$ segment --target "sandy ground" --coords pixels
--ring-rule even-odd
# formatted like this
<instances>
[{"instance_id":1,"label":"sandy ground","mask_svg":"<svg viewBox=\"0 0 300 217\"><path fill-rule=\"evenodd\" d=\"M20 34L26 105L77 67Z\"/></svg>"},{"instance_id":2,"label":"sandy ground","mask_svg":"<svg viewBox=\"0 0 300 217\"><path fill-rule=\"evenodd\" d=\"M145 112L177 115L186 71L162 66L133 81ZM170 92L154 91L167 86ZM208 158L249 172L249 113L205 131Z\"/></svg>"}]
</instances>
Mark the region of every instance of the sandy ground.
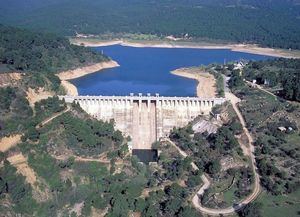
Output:
<instances>
[{"instance_id":1,"label":"sandy ground","mask_svg":"<svg viewBox=\"0 0 300 217\"><path fill-rule=\"evenodd\" d=\"M115 45L123 43L123 41L121 40L104 41L93 41L95 42L84 40L77 39L73 39L71 40L70 40L72 44L81 46L94 47L108 46Z\"/></svg>"},{"instance_id":2,"label":"sandy ground","mask_svg":"<svg viewBox=\"0 0 300 217\"><path fill-rule=\"evenodd\" d=\"M18 134L17 135L9 136L10 137L5 137L0 139L0 150L1 152L5 152L11 148L15 146L21 141L21 136L23 135Z\"/></svg>"},{"instance_id":3,"label":"sandy ground","mask_svg":"<svg viewBox=\"0 0 300 217\"><path fill-rule=\"evenodd\" d=\"M30 87L27 91L27 100L28 100L31 107L34 108L34 104L39 101L54 96L54 93L49 91L45 91L44 88L40 88L36 90L35 90L31 88Z\"/></svg>"},{"instance_id":4,"label":"sandy ground","mask_svg":"<svg viewBox=\"0 0 300 217\"><path fill-rule=\"evenodd\" d=\"M95 64L88 66L83 67L72 70L64 71L57 74L60 79L63 80L68 80L73 79L87 75L101 70L104 69L116 67L120 66L119 65L117 62L110 60L112 61L103 62Z\"/></svg>"},{"instance_id":5,"label":"sandy ground","mask_svg":"<svg viewBox=\"0 0 300 217\"><path fill-rule=\"evenodd\" d=\"M27 182L33 186L34 186L35 182L36 184L37 179L36 175L32 168L28 166L27 159L23 156L24 155L20 153L12 156L6 159L11 163L11 164L17 168L17 172L19 173L25 177Z\"/></svg>"},{"instance_id":6,"label":"sandy ground","mask_svg":"<svg viewBox=\"0 0 300 217\"><path fill-rule=\"evenodd\" d=\"M103 210L97 209L93 207L91 209L91 217L103 217L107 214L108 210L108 208L106 208Z\"/></svg>"},{"instance_id":7,"label":"sandy ground","mask_svg":"<svg viewBox=\"0 0 300 217\"><path fill-rule=\"evenodd\" d=\"M194 79L198 81L197 90L197 96L206 98L207 97L216 97L216 82L214 76L196 67L191 67L193 68L182 68L175 70L171 72L172 74L188 78Z\"/></svg>"},{"instance_id":8,"label":"sandy ground","mask_svg":"<svg viewBox=\"0 0 300 217\"><path fill-rule=\"evenodd\" d=\"M60 72L60 73L56 75L61 79L62 83L62 85L65 89L67 93L67 95L76 96L78 95L78 91L75 85L68 81L69 80L81 77L98 71L109 68L118 67L119 65L118 63L112 60L111 61L103 62L84 67L78 68L77 69Z\"/></svg>"},{"instance_id":9,"label":"sandy ground","mask_svg":"<svg viewBox=\"0 0 300 217\"><path fill-rule=\"evenodd\" d=\"M72 96L76 96L80 95L78 93L78 91L75 85L74 85L70 82L66 80L63 80L62 79L61 84L64 88L66 92L67 95Z\"/></svg>"},{"instance_id":10,"label":"sandy ground","mask_svg":"<svg viewBox=\"0 0 300 217\"><path fill-rule=\"evenodd\" d=\"M20 153L7 158L7 160L15 167L16 167L18 173L24 176L27 183L28 183L32 186L33 192L33 198L38 201L42 202L48 200L50 197L49 189L44 185L45 187L42 189L38 188L42 183L37 177L36 173L34 171L28 164L27 159L22 155L24 154Z\"/></svg>"},{"instance_id":11,"label":"sandy ground","mask_svg":"<svg viewBox=\"0 0 300 217\"><path fill-rule=\"evenodd\" d=\"M229 49L235 51L255 54L266 55L275 57L296 58L300 58L300 51L298 50L275 49L271 48L266 48L260 47L254 44L215 44L211 43L189 42L179 42L157 41L140 41L132 42L125 40L115 40L107 41L91 39L75 38L77 39L71 39L71 43L78 45L88 46L89 47L96 47L112 45L116 45L118 44L123 46L138 47L147 47L170 48L184 48L207 49Z\"/></svg>"},{"instance_id":12,"label":"sandy ground","mask_svg":"<svg viewBox=\"0 0 300 217\"><path fill-rule=\"evenodd\" d=\"M12 85L16 85L19 80L21 79L23 74L21 73L13 72L11 73L6 73L0 74L0 87L4 87Z\"/></svg>"}]
</instances>

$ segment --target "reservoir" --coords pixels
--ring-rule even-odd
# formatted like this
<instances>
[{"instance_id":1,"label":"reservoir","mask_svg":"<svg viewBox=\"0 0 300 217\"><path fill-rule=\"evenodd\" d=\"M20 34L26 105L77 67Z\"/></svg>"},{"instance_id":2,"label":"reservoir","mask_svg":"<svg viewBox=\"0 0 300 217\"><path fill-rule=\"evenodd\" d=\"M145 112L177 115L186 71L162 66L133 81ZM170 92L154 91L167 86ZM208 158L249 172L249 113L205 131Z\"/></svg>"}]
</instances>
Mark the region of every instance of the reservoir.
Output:
<instances>
[{"instance_id":1,"label":"reservoir","mask_svg":"<svg viewBox=\"0 0 300 217\"><path fill-rule=\"evenodd\" d=\"M72 80L71 81L77 88L80 95L118 95L123 96L132 93L136 94L141 93L145 94L149 93L153 95L157 93L164 96L196 96L196 88L197 82L191 79L185 78L171 74L170 71L183 67L206 65L213 63L221 63L243 59L248 60L264 60L272 57L268 56L231 51L227 49L204 49L182 48L139 48L117 45L94 48L97 52L102 52L107 55L120 64L120 67L107 69Z\"/></svg>"}]
</instances>

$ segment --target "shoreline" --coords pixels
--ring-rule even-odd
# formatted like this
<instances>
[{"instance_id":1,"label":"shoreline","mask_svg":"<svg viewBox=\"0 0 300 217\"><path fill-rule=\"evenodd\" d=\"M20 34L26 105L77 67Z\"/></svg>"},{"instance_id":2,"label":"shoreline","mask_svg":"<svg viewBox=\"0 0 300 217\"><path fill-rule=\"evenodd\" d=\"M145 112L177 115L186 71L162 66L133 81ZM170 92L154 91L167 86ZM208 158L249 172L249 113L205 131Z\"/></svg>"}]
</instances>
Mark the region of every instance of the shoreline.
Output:
<instances>
[{"instance_id":1,"label":"shoreline","mask_svg":"<svg viewBox=\"0 0 300 217\"><path fill-rule=\"evenodd\" d=\"M78 96L78 90L76 86L69 81L70 80L74 79L90 74L97 72L101 70L111 68L117 67L121 66L115 61L111 60L110 61L102 62L78 68L71 70L63 71L57 74L56 74L59 78L61 80L61 84L64 88L67 94L67 95L74 96Z\"/></svg>"},{"instance_id":2,"label":"shoreline","mask_svg":"<svg viewBox=\"0 0 300 217\"><path fill-rule=\"evenodd\" d=\"M164 41L139 41L117 40L103 40L79 38L74 38L70 40L72 44L84 46L89 47L96 47L117 45L140 48L144 48L148 47L153 48L180 48L203 49L227 49L232 51L248 53L253 54L263 55L275 57L294 58L300 58L300 51L293 51L281 49L271 48L265 48L250 44L219 44L194 42Z\"/></svg>"},{"instance_id":3,"label":"shoreline","mask_svg":"<svg viewBox=\"0 0 300 217\"><path fill-rule=\"evenodd\" d=\"M215 83L216 82L214 77L210 74L207 72L203 71L196 74L191 72L192 69L190 68L179 68L169 72L174 75L179 76L190 79L193 79L197 81L196 92L197 97L216 97L217 95L217 93L214 82Z\"/></svg>"}]
</instances>

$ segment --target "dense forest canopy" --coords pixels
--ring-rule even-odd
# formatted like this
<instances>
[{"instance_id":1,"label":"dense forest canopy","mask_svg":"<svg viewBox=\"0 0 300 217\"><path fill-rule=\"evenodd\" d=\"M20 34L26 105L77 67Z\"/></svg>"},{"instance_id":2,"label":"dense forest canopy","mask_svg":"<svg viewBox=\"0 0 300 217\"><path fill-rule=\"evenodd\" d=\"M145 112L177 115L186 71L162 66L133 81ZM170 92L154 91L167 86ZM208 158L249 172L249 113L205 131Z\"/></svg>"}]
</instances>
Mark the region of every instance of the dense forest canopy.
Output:
<instances>
[{"instance_id":1,"label":"dense forest canopy","mask_svg":"<svg viewBox=\"0 0 300 217\"><path fill-rule=\"evenodd\" d=\"M244 70L244 75L246 79L251 81L255 79L258 84L266 84L270 87L277 87L280 89L282 89L279 94L286 99L291 100L300 101L300 85L299 87L300 81L300 59L290 59L280 58L278 59L273 59L265 61L258 61L249 63Z\"/></svg>"},{"instance_id":2,"label":"dense forest canopy","mask_svg":"<svg viewBox=\"0 0 300 217\"><path fill-rule=\"evenodd\" d=\"M40 72L58 72L58 71L102 61L107 60L108 58L87 48L71 45L68 40L62 37L58 37L51 34L39 34L25 30L23 30L16 28L0 25L0 63L8 65L10 68L21 71Z\"/></svg>"},{"instance_id":3,"label":"dense forest canopy","mask_svg":"<svg viewBox=\"0 0 300 217\"><path fill-rule=\"evenodd\" d=\"M0 6L0 21L29 28L58 33L62 35L75 35L75 33L101 34L106 32L119 33L136 33L155 34L160 36L173 35L180 37L186 34L194 38L201 39L211 39L235 42L240 42L257 43L263 46L300 49L300 13L298 1L294 0L275 0L269 1L265 0L261 1L257 0L215 0L211 1L205 0L186 0L182 1L178 0L169 1L147 0L103 0L99 1L85 0L64 0L60 1L56 0L46 1L31 0L26 2L19 0L12 0Z\"/></svg>"}]
</instances>

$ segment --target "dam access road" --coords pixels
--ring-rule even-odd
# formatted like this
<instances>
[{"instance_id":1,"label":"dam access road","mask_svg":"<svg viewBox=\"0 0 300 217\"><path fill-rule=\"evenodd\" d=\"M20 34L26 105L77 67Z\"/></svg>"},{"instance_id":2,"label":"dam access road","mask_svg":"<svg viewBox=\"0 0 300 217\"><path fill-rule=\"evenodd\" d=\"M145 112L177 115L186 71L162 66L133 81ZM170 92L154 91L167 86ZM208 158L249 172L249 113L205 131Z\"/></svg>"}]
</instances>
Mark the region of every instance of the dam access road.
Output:
<instances>
[{"instance_id":1,"label":"dam access road","mask_svg":"<svg viewBox=\"0 0 300 217\"><path fill-rule=\"evenodd\" d=\"M255 200L259 195L261 190L259 173L258 175L257 170L254 154L254 150L253 139L250 133L246 127L246 124L244 118L241 113L237 105L240 99L230 92L227 87L225 95L226 99L230 101L234 109L243 128L243 130L248 139L248 146L244 148L245 144L239 143L242 149L246 151L245 155L250 158L251 162L251 166L253 170L254 176L254 186L251 194L237 204L226 208L218 209L208 208L202 205L200 198L204 193L211 185L210 181L204 173L201 177L203 184L193 197L192 202L195 208L201 212L211 216L230 215L237 211L241 210L243 208L248 204ZM179 148L174 142L169 139L164 139L169 143L174 146L183 157L188 157L188 154ZM200 170L194 162L191 162L191 165L194 170Z\"/></svg>"}]
</instances>

